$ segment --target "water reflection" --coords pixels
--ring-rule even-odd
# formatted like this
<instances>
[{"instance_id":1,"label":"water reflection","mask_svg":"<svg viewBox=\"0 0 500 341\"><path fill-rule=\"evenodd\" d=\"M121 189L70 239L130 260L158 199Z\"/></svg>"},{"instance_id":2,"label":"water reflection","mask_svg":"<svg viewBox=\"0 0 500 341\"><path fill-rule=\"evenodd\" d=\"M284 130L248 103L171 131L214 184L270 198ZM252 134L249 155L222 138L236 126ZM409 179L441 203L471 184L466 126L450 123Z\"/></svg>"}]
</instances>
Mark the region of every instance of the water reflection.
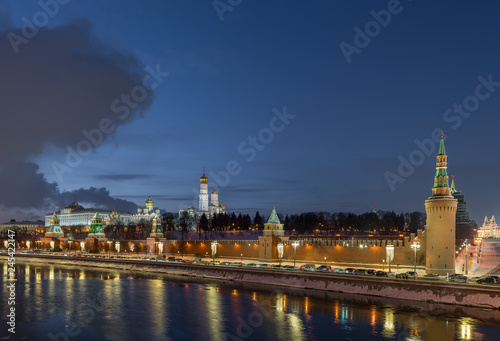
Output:
<instances>
[{"instance_id":1,"label":"water reflection","mask_svg":"<svg viewBox=\"0 0 500 341\"><path fill-rule=\"evenodd\" d=\"M385 300L352 295L302 291L283 290L271 292L253 290L244 285L217 283L200 284L189 282L194 280L154 275L133 277L126 273L91 269L86 270L33 264L18 264L16 269L17 319L25 322L22 331L27 339L39 339L31 336L64 333L65 327L74 322L78 327L78 335L68 339L75 340L170 340L225 340L279 340L338 339L354 339L441 340L483 340L494 339L500 335L500 327L487 323L500 323L500 312L433 305L424 303L407 306L396 300ZM0 290L3 297L8 297L7 280L7 267L5 263L1 270L2 286ZM2 303L0 310L2 316L6 316L8 307Z\"/></svg>"}]
</instances>

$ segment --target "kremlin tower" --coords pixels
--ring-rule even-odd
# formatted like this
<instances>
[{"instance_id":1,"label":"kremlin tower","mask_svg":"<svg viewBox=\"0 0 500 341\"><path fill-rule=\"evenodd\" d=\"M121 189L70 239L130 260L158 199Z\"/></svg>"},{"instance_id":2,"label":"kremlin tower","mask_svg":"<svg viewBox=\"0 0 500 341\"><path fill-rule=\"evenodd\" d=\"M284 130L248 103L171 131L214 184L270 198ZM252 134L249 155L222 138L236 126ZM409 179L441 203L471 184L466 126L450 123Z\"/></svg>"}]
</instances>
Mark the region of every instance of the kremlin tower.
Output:
<instances>
[{"instance_id":1,"label":"kremlin tower","mask_svg":"<svg viewBox=\"0 0 500 341\"><path fill-rule=\"evenodd\" d=\"M427 222L425 230L426 240L426 273L437 273L441 275L451 274L455 274L455 233L457 204L457 200L452 196L448 185L447 164L447 156L445 150L443 138L445 134L442 134L436 164L436 172L434 180L434 185L432 189L432 197L425 201L425 206L427 217Z\"/></svg>"},{"instance_id":2,"label":"kremlin tower","mask_svg":"<svg viewBox=\"0 0 500 341\"><path fill-rule=\"evenodd\" d=\"M208 186L208 179L205 175L205 171L204 169L202 177L200 177L200 188L199 201L199 205L198 216L201 217L204 213L208 219L209 217L209 207Z\"/></svg>"}]
</instances>

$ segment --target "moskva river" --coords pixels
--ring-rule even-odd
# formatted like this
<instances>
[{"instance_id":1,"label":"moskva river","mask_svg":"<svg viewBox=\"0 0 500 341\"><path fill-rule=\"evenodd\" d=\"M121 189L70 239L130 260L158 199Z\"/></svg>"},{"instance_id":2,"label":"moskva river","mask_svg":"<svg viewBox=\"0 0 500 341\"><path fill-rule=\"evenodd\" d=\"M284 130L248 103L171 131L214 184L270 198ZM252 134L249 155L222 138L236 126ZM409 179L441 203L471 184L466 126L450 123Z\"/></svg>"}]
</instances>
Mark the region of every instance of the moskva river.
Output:
<instances>
[{"instance_id":1,"label":"moskva river","mask_svg":"<svg viewBox=\"0 0 500 341\"><path fill-rule=\"evenodd\" d=\"M261 285L230 283L193 278L161 275L149 275L120 271L18 263L16 267L14 298L10 289L6 263L1 266L1 299L0 308L2 319L0 340L114 340L118 341L159 340L407 340L500 340L500 311L488 310L363 296L290 289L275 289ZM15 307L15 334L9 332L10 322L11 307ZM16 305L9 305L9 299L14 300Z\"/></svg>"}]
</instances>

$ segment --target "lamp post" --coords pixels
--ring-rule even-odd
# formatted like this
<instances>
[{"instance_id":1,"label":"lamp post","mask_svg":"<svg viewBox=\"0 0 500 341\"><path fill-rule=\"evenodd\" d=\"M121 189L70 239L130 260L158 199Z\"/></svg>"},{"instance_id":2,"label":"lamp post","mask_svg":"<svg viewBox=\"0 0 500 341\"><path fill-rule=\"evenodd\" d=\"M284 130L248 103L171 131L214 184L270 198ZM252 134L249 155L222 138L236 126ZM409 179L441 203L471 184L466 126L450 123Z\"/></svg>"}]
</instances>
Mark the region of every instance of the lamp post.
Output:
<instances>
[{"instance_id":1,"label":"lamp post","mask_svg":"<svg viewBox=\"0 0 500 341\"><path fill-rule=\"evenodd\" d=\"M383 259L383 271L385 271L385 259Z\"/></svg>"},{"instance_id":2,"label":"lamp post","mask_svg":"<svg viewBox=\"0 0 500 341\"><path fill-rule=\"evenodd\" d=\"M468 275L468 248L469 244L467 240L466 239L465 246L465 275Z\"/></svg>"},{"instance_id":3,"label":"lamp post","mask_svg":"<svg viewBox=\"0 0 500 341\"><path fill-rule=\"evenodd\" d=\"M211 244L212 255L213 259L213 267L215 264L215 255L217 251L217 246L218 242L217 241L213 241Z\"/></svg>"},{"instance_id":4,"label":"lamp post","mask_svg":"<svg viewBox=\"0 0 500 341\"><path fill-rule=\"evenodd\" d=\"M414 241L411 245L412 250L413 248L414 254L414 268L415 275L414 277L416 281L416 269L417 259L416 255L417 251L420 247L420 242L416 241Z\"/></svg>"},{"instance_id":5,"label":"lamp post","mask_svg":"<svg viewBox=\"0 0 500 341\"><path fill-rule=\"evenodd\" d=\"M324 260L326 266L326 258L328 257L324 257Z\"/></svg>"},{"instance_id":6,"label":"lamp post","mask_svg":"<svg viewBox=\"0 0 500 341\"><path fill-rule=\"evenodd\" d=\"M243 253L242 255L241 253L241 263L242 261Z\"/></svg>"},{"instance_id":7,"label":"lamp post","mask_svg":"<svg viewBox=\"0 0 500 341\"><path fill-rule=\"evenodd\" d=\"M283 243L279 243L277 246L278 255L279 259L279 265L281 269L281 262L283 255L283 250L284 246Z\"/></svg>"},{"instance_id":8,"label":"lamp post","mask_svg":"<svg viewBox=\"0 0 500 341\"><path fill-rule=\"evenodd\" d=\"M386 258L388 259L389 269L389 273L391 273L391 262L394 256L394 245L390 244L391 245L386 245Z\"/></svg>"},{"instance_id":9,"label":"lamp post","mask_svg":"<svg viewBox=\"0 0 500 341\"><path fill-rule=\"evenodd\" d=\"M296 263L296 249L298 245L299 247L299 243L298 241L294 241L293 240L292 245L294 249L294 269L295 271Z\"/></svg>"}]
</instances>

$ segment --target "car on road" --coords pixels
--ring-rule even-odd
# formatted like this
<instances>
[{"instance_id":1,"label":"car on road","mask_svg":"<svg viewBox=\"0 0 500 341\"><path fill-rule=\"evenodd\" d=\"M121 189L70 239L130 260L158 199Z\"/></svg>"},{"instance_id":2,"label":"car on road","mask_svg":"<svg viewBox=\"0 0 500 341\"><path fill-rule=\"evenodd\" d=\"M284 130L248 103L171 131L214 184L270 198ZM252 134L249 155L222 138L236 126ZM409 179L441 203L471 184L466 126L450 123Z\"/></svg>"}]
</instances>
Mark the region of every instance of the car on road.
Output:
<instances>
[{"instance_id":1,"label":"car on road","mask_svg":"<svg viewBox=\"0 0 500 341\"><path fill-rule=\"evenodd\" d=\"M369 269L366 271L367 275L371 276L375 276L376 275L376 271L372 269Z\"/></svg>"},{"instance_id":2,"label":"car on road","mask_svg":"<svg viewBox=\"0 0 500 341\"><path fill-rule=\"evenodd\" d=\"M377 271L376 270L375 276L380 277L388 277L388 273L384 271L379 271L381 270Z\"/></svg>"},{"instance_id":3,"label":"car on road","mask_svg":"<svg viewBox=\"0 0 500 341\"><path fill-rule=\"evenodd\" d=\"M436 273L430 273L432 274L427 274L423 276L425 280L426 279L430 279L437 280L440 278L440 275Z\"/></svg>"},{"instance_id":4,"label":"car on road","mask_svg":"<svg viewBox=\"0 0 500 341\"><path fill-rule=\"evenodd\" d=\"M355 275L365 275L367 274L367 270L363 269L355 269L353 273Z\"/></svg>"},{"instance_id":5,"label":"car on road","mask_svg":"<svg viewBox=\"0 0 500 341\"><path fill-rule=\"evenodd\" d=\"M452 282L454 282L465 283L469 281L468 277L460 274L456 275L450 277L449 281Z\"/></svg>"},{"instance_id":6,"label":"car on road","mask_svg":"<svg viewBox=\"0 0 500 341\"><path fill-rule=\"evenodd\" d=\"M314 264L306 264L302 265L299 269L299 270L308 271L315 271L316 268Z\"/></svg>"},{"instance_id":7,"label":"car on road","mask_svg":"<svg viewBox=\"0 0 500 341\"><path fill-rule=\"evenodd\" d=\"M478 279L476 282L480 284L495 284L496 282L495 278L490 276L488 277L486 277Z\"/></svg>"},{"instance_id":8,"label":"car on road","mask_svg":"<svg viewBox=\"0 0 500 341\"><path fill-rule=\"evenodd\" d=\"M319 266L316 270L316 271L321 272L329 272L331 271L331 267L326 265L323 265Z\"/></svg>"},{"instance_id":9,"label":"car on road","mask_svg":"<svg viewBox=\"0 0 500 341\"><path fill-rule=\"evenodd\" d=\"M341 268L336 268L331 271L337 274L345 274L346 272L346 270Z\"/></svg>"},{"instance_id":10,"label":"car on road","mask_svg":"<svg viewBox=\"0 0 500 341\"><path fill-rule=\"evenodd\" d=\"M353 268L346 268L345 271L346 274L351 274L356 270Z\"/></svg>"},{"instance_id":11,"label":"car on road","mask_svg":"<svg viewBox=\"0 0 500 341\"><path fill-rule=\"evenodd\" d=\"M291 265L288 265L281 267L286 270L295 270L297 269L293 266Z\"/></svg>"}]
</instances>

